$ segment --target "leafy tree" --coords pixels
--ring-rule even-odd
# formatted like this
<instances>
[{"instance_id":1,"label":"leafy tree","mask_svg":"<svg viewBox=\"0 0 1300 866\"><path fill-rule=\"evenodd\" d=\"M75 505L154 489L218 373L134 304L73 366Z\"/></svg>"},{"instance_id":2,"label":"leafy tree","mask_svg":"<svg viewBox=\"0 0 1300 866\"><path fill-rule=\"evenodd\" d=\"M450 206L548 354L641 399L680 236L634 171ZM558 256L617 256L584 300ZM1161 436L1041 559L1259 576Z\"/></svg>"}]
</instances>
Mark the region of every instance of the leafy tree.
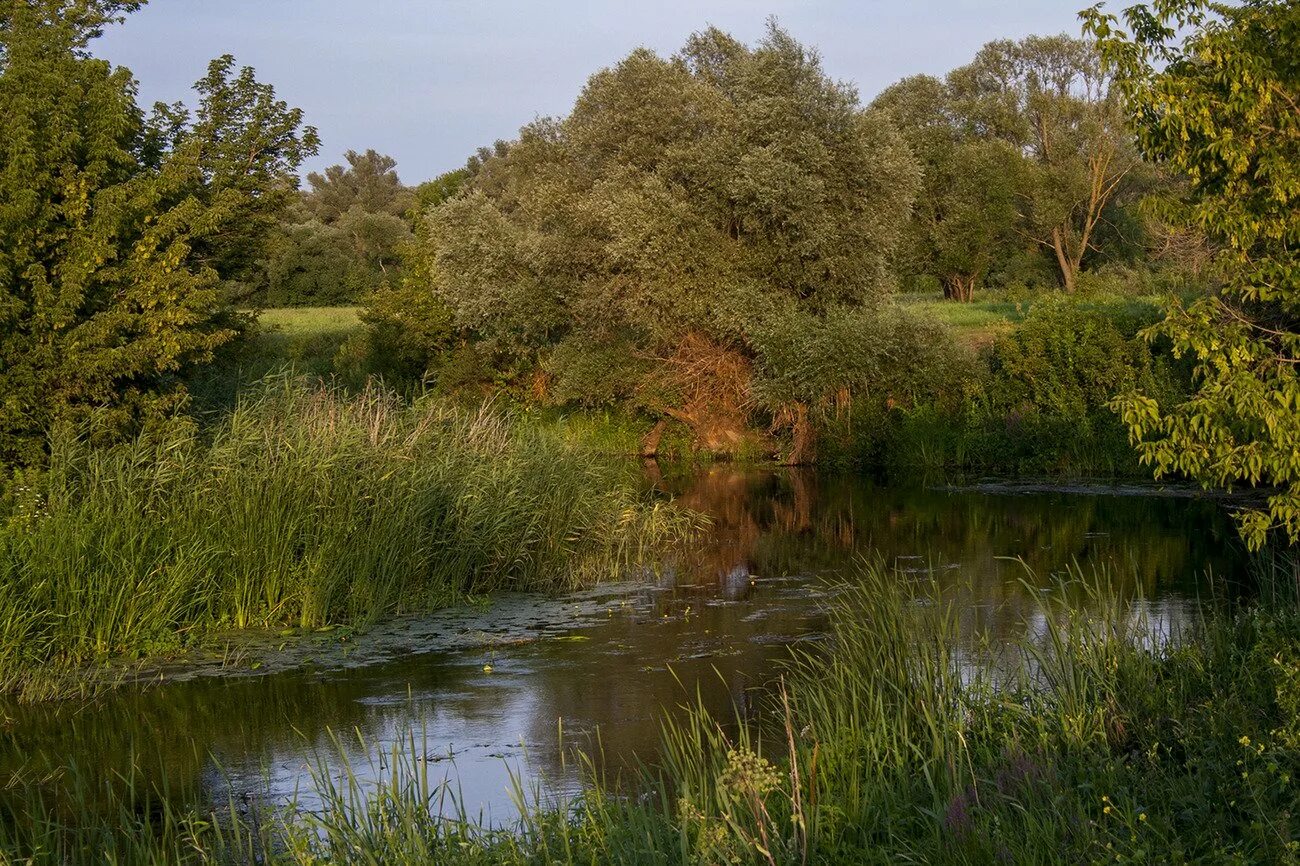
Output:
<instances>
[{"instance_id":1,"label":"leafy tree","mask_svg":"<svg viewBox=\"0 0 1300 866\"><path fill-rule=\"evenodd\" d=\"M846 410L851 400L873 400L877 405L890 408L932 395L939 382L953 378L946 367L958 357L943 328L908 314L900 308L839 307L819 315L790 305L779 314L768 315L753 328L752 339L756 352L755 396L765 405L777 407L775 421L790 427L793 439L788 461L794 464L811 463L815 455L814 424L808 413L820 409Z\"/></svg>"},{"instance_id":2,"label":"leafy tree","mask_svg":"<svg viewBox=\"0 0 1300 866\"><path fill-rule=\"evenodd\" d=\"M327 168L323 174L315 172L309 173L307 179L311 189L304 197L308 210L323 223L337 222L354 209L371 214L386 214L396 217L404 217L414 201L410 189L403 185L396 171L396 160L370 149L363 154L350 149L345 155L348 166L336 165Z\"/></svg>"},{"instance_id":3,"label":"leafy tree","mask_svg":"<svg viewBox=\"0 0 1300 866\"><path fill-rule=\"evenodd\" d=\"M218 59L197 87L201 102L192 114L177 106L160 106L148 120L135 102L136 86L128 70L89 56L87 45L106 26L141 4L103 0L3 0L0 4L0 114L6 121L0 145L0 461L38 461L50 426L96 414L98 435L107 437L184 404L179 374L237 335L238 321L229 315L222 283L243 278L248 262L244 243L256 244L256 227L272 219L302 160L317 149L316 133L247 70L235 74L230 58Z\"/></svg>"},{"instance_id":4,"label":"leafy tree","mask_svg":"<svg viewBox=\"0 0 1300 866\"><path fill-rule=\"evenodd\" d=\"M444 173L433 179L420 184L414 191L414 215L417 221L429 210L456 196L474 174L469 168L462 168Z\"/></svg>"},{"instance_id":5,"label":"leafy tree","mask_svg":"<svg viewBox=\"0 0 1300 866\"><path fill-rule=\"evenodd\" d=\"M569 368L616 378L592 385L596 393L634 393L643 407L684 420L704 439L726 439L719 429L745 414L744 388L701 390L696 386L725 380L718 371L744 371L754 357L749 332L770 311L790 303L814 316L845 305L874 304L891 289L890 265L918 179L915 162L887 116L861 109L853 88L827 79L816 56L773 24L763 42L751 49L716 29L694 35L678 55L665 59L643 49L591 78L568 118L539 120L524 129L518 141L477 158L464 188L428 216L428 264L434 291L450 309L456 326L475 336L506 373ZM585 346L600 356L588 364L577 359ZM617 354L639 363L606 363Z\"/></svg>"},{"instance_id":6,"label":"leafy tree","mask_svg":"<svg viewBox=\"0 0 1300 866\"><path fill-rule=\"evenodd\" d=\"M1196 392L1184 402L1164 403L1138 390L1116 401L1140 454L1160 475L1180 471L1208 485L1230 486L1241 481L1270 488L1267 508L1245 512L1241 529L1250 546L1261 546L1273 530L1283 531L1292 543L1300 539L1300 255L1300 51L1300 6L1288 0L1251 0L1237 7L1194 0L1166 0L1152 7L1138 6L1124 12L1124 22L1095 8L1083 16L1131 111L1139 145L1145 156L1186 177L1187 196L1165 206L1168 221L1204 233L1221 248L1219 264L1227 285L1217 294L1186 306L1175 302L1151 335L1169 337L1176 352L1195 359Z\"/></svg>"},{"instance_id":7,"label":"leafy tree","mask_svg":"<svg viewBox=\"0 0 1300 866\"><path fill-rule=\"evenodd\" d=\"M396 161L369 149L364 153L346 152L347 166L338 165L308 175L309 190L303 192L296 206L288 210L274 238L265 266L266 283L260 300L272 304L336 303L352 302L396 280L406 252L414 237L408 220L416 199L411 190L402 184L396 172Z\"/></svg>"},{"instance_id":8,"label":"leafy tree","mask_svg":"<svg viewBox=\"0 0 1300 866\"><path fill-rule=\"evenodd\" d=\"M1093 248L1106 210L1124 191L1125 181L1140 161L1125 129L1121 105L1092 43L1064 36L1044 37L1032 36L1018 42L994 41L983 47L972 63L953 72L947 79L956 118L975 136L1003 141L1026 158L1030 174L1020 193L1021 232L1054 255L1064 289L1073 293L1086 256Z\"/></svg>"},{"instance_id":9,"label":"leafy tree","mask_svg":"<svg viewBox=\"0 0 1300 866\"><path fill-rule=\"evenodd\" d=\"M889 111L923 166L923 181L914 210L904 256L906 268L916 274L927 274L939 282L947 298L970 302L976 288L999 259L1005 259L1021 241L1016 232L1019 216L1018 197L1027 174L1022 156L1004 141L979 137L958 118L950 86L934 77L924 75L907 78L885 90L872 106Z\"/></svg>"}]
</instances>

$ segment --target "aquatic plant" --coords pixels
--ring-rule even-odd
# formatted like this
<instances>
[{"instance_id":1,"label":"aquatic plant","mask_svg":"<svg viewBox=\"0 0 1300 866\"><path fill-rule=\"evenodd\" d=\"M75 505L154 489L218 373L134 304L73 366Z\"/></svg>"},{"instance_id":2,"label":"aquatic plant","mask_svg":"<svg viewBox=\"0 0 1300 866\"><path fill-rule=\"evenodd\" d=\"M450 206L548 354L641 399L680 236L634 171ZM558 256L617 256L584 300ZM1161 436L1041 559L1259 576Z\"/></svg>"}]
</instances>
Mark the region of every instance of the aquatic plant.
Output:
<instances>
[{"instance_id":1,"label":"aquatic plant","mask_svg":"<svg viewBox=\"0 0 1300 866\"><path fill-rule=\"evenodd\" d=\"M207 436L188 423L165 427L118 448L94 449L72 434L55 440L47 471L12 495L0 537L0 692L63 693L83 680L81 667L110 660L178 650L211 629L369 623L378 616L430 609L474 593L567 588L615 572L691 529L690 515L640 495L627 470L543 431L530 430L489 407L469 412L426 399L409 406L377 386L350 398L333 389L280 376L245 401Z\"/></svg>"},{"instance_id":2,"label":"aquatic plant","mask_svg":"<svg viewBox=\"0 0 1300 866\"><path fill-rule=\"evenodd\" d=\"M766 720L721 723L700 709L664 726L662 764L644 771L636 788L621 791L587 766L590 785L568 808L551 807L516 781L521 817L517 825L485 829L429 773L416 739L394 748L367 771L327 756L314 761L310 785L321 802L263 811L236 802L198 809L141 784L106 786L71 773L56 783L22 780L0 799L0 861L49 862L477 863L701 863L1293 862L1300 851L1300 723L1300 609L1285 574L1270 586L1279 593L1260 603L1207 611L1193 631L1155 642L1140 601L1120 603L1100 576L1062 581L1029 615L1035 628L1015 647L979 646L958 633L959 618L936 584L870 566L839 594L829 647L796 655L767 704ZM1079 590L1093 595L1088 616L1069 600Z\"/></svg>"}]
</instances>

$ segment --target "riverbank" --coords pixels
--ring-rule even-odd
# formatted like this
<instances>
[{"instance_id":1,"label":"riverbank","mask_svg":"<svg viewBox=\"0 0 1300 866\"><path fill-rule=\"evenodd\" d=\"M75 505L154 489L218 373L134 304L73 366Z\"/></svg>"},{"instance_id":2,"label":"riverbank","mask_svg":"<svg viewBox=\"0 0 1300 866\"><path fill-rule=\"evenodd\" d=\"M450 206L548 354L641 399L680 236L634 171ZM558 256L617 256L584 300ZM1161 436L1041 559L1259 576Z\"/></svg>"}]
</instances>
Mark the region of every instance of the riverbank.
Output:
<instances>
[{"instance_id":1,"label":"riverbank","mask_svg":"<svg viewBox=\"0 0 1300 866\"><path fill-rule=\"evenodd\" d=\"M1111 591L1107 574L1078 575L1057 583L1026 612L1024 637L1004 645L973 645L953 585L872 565L838 588L829 639L815 652L796 651L783 679L738 730L728 717L700 709L664 729L661 763L632 784L594 775L571 811L557 812L521 782L518 794L532 804L518 825L487 830L441 786L415 731L368 767L341 762L342 742L304 759L310 795L299 809L265 809L233 795L229 806L187 810L148 786L106 789L73 770L56 786L32 784L0 817L0 852L19 862L70 862L117 857L120 862L196 862L207 859L277 863L410 862L468 863L933 862L1290 862L1297 848L1300 676L1294 663L1300 630L1293 585L1285 573L1263 578L1255 603L1209 607L1185 630L1153 641L1149 607ZM94 798L94 808L78 808L78 798Z\"/></svg>"},{"instance_id":2,"label":"riverbank","mask_svg":"<svg viewBox=\"0 0 1300 866\"><path fill-rule=\"evenodd\" d=\"M48 467L15 481L6 492L0 551L0 691L36 698L74 693L97 680L84 670L118 661L177 652L215 630L369 624L379 617L432 609L472 595L502 591L570 588L616 573L691 529L691 517L641 493L629 471L544 431L524 429L491 410L464 412L433 401L407 403L376 387L350 397L332 388L273 378L209 432L182 421L123 445L97 450L72 437L55 442Z\"/></svg>"},{"instance_id":3,"label":"riverbank","mask_svg":"<svg viewBox=\"0 0 1300 866\"><path fill-rule=\"evenodd\" d=\"M994 293L977 303L961 304L922 293L898 294L892 302L900 312L936 326L927 376L895 392L893 386L806 406L807 440L799 458L823 468L873 472L900 479L919 475L932 479L958 474L1035 475L1066 479L1091 477L1150 478L1150 468L1142 465L1109 401L1117 392L1136 387L1165 398L1181 393L1191 380L1188 365L1173 358L1164 344L1147 345L1138 332L1160 318L1160 297L1098 290L1073 298L1047 295ZM662 459L701 463L721 459L750 464L782 462L793 456L787 419L758 412L747 419L748 427L715 452L704 446L682 413L651 412L636 399L565 403L549 394L545 369L514 377L489 374L471 350L455 353L414 374L393 365L402 347L383 345L353 307L272 309L262 312L256 331L192 384L198 408L217 414L258 377L283 365L355 389L373 374L410 393L429 392L474 404L486 397L516 408L520 423L555 429L561 435L607 455L640 456L649 449Z\"/></svg>"}]
</instances>

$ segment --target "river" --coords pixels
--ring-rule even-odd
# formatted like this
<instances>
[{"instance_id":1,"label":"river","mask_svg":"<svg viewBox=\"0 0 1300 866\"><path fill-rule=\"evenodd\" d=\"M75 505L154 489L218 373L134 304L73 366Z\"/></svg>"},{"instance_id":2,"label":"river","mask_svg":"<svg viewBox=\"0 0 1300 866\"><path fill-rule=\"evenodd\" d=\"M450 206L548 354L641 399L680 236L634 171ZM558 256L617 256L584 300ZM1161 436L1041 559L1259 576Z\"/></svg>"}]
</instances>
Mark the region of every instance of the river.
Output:
<instances>
[{"instance_id":1,"label":"river","mask_svg":"<svg viewBox=\"0 0 1300 866\"><path fill-rule=\"evenodd\" d=\"M179 797L283 802L294 796L309 799L309 767L318 756L337 761L340 750L362 778L384 772L394 744L414 745L421 761L473 817L496 823L513 817L512 777L547 798L571 793L580 783L574 749L597 754L611 773L639 758L653 761L662 715L697 699L728 719L776 674L794 643L813 647L827 626L826 605L837 581L851 581L864 560L883 561L902 580L935 579L962 588L956 602L964 626L998 644L1034 627L1035 596L1069 568L1102 573L1128 598L1138 598L1157 630L1174 635L1187 622L1198 598L1244 577L1245 557L1224 507L1212 499L1142 486L1061 488L996 482L960 487L888 486L863 478L717 466L701 470L652 470L647 479L713 519L707 533L656 571L561 598L502 596L480 604L387 623L357 635L338 630L291 640L268 635L169 671L161 681L129 682L90 703L0 707L0 774L56 786L69 770L107 783L133 764Z\"/></svg>"}]
</instances>

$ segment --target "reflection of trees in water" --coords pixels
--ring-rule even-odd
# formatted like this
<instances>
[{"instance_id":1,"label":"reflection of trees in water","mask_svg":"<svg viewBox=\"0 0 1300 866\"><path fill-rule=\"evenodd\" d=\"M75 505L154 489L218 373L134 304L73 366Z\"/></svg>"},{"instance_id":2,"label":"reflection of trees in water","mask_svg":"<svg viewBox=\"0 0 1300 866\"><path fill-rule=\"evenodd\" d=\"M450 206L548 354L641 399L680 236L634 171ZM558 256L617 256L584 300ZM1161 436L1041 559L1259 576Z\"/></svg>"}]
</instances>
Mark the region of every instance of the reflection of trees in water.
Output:
<instances>
[{"instance_id":1,"label":"reflection of trees in water","mask_svg":"<svg viewBox=\"0 0 1300 866\"><path fill-rule=\"evenodd\" d=\"M767 584L763 578L828 576L852 579L855 557L876 558L896 570L898 580L941 582L965 632L987 634L994 646L1046 629L1035 595L1052 586L1052 575L1076 564L1086 573L1099 568L1123 598L1146 597L1145 608L1165 634L1182 628L1187 609L1176 597L1194 594L1197 574L1208 566L1229 577L1242 568L1230 523L1211 502L1140 497L988 494L880 486L862 478L830 477L797 470L753 472L721 464L681 477L668 470L649 479L714 520L707 536L678 552L675 589L655 595L649 623L618 615L586 634L588 642L541 642L512 652L524 671L487 677L462 657L417 657L346 674L319 676L306 670L259 678L201 679L150 690L125 689L87 707L5 707L11 722L0 728L0 784L27 758L27 779L75 759L91 778L112 778L138 764L146 779L166 779L178 797L224 797L208 755L214 754L254 773L264 760L291 764L269 769L292 778L306 749L332 750L327 730L395 736L406 730L459 730L508 725L538 747L528 757L546 776L561 772L553 743L558 716L581 726L599 725L610 757L654 753L660 709L693 701L694 683L721 718L749 685L761 685L788 651L766 640L820 626L816 601L783 595L797 587ZM1068 603L1086 607L1087 597L1077 590ZM753 604L724 603L753 595Z\"/></svg>"},{"instance_id":2,"label":"reflection of trees in water","mask_svg":"<svg viewBox=\"0 0 1300 866\"><path fill-rule=\"evenodd\" d=\"M1193 595L1207 570L1231 577L1241 569L1230 524L1213 502L1159 497L967 492L877 485L865 478L824 476L796 469L758 473L721 465L667 484L683 504L713 517L714 531L695 544L684 559L693 579L723 585L735 574L851 576L855 558L876 559L899 572L900 579L935 579L948 588L965 624L994 638L1020 634L1036 608L1034 593L1050 589L1058 578L1071 574L1100 578L1123 598L1154 598L1170 592Z\"/></svg>"},{"instance_id":3,"label":"reflection of trees in water","mask_svg":"<svg viewBox=\"0 0 1300 866\"><path fill-rule=\"evenodd\" d=\"M156 688L127 686L89 705L59 704L17 705L4 708L11 721L0 737L0 761L0 797L5 796L4 781L17 772L27 779L40 779L73 763L102 793L105 782L140 778L152 784L165 779L169 796L185 802L225 801L225 772L240 775L254 793L259 789L263 767L275 773L277 761L296 773L305 755L333 753L331 732L354 744L353 730L417 729L427 714L422 706L398 700L375 705L368 700L378 693L401 695L424 692L459 693L468 672L464 667L413 665L394 677L389 691L372 677L319 677L305 670L262 677L200 678ZM55 775L49 782L50 792L63 793L67 780ZM224 763L224 770L214 766L213 756Z\"/></svg>"}]
</instances>

